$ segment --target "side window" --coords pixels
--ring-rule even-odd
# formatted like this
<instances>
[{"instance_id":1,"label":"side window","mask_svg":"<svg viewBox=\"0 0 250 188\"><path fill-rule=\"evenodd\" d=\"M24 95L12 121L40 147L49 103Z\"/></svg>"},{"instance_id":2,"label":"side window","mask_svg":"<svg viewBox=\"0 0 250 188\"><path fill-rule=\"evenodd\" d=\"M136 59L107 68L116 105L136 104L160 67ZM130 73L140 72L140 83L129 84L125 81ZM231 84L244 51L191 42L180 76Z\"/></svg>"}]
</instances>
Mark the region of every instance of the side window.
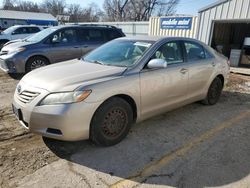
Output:
<instances>
[{"instance_id":1,"label":"side window","mask_svg":"<svg viewBox=\"0 0 250 188\"><path fill-rule=\"evenodd\" d=\"M104 36L101 30L97 29L89 29L89 41L94 42L99 42L104 41Z\"/></svg>"},{"instance_id":2,"label":"side window","mask_svg":"<svg viewBox=\"0 0 250 188\"><path fill-rule=\"evenodd\" d=\"M208 50L204 49L205 53L206 60L207 59L214 58L214 57Z\"/></svg>"},{"instance_id":3,"label":"side window","mask_svg":"<svg viewBox=\"0 0 250 188\"><path fill-rule=\"evenodd\" d=\"M182 51L182 49L179 43L180 42L168 42L159 48L154 55L153 59L154 58L159 59L164 59L170 66L170 64L174 64L183 63L184 61Z\"/></svg>"},{"instance_id":4,"label":"side window","mask_svg":"<svg viewBox=\"0 0 250 188\"><path fill-rule=\"evenodd\" d=\"M187 57L188 61L194 61L207 59L206 58L205 52L202 46L196 43L192 42L184 42L184 43L186 50Z\"/></svg>"},{"instance_id":5,"label":"side window","mask_svg":"<svg viewBox=\"0 0 250 188\"><path fill-rule=\"evenodd\" d=\"M78 32L78 41L82 42L86 42L90 40L89 35L89 30L87 29L79 29Z\"/></svg>"},{"instance_id":6,"label":"side window","mask_svg":"<svg viewBox=\"0 0 250 188\"><path fill-rule=\"evenodd\" d=\"M28 29L29 33L36 33L40 31L41 30L37 27L29 27Z\"/></svg>"},{"instance_id":7,"label":"side window","mask_svg":"<svg viewBox=\"0 0 250 188\"><path fill-rule=\"evenodd\" d=\"M108 40L112 40L118 38L122 36L117 30L111 29L110 30L106 30L104 31L108 34L107 35Z\"/></svg>"},{"instance_id":8,"label":"side window","mask_svg":"<svg viewBox=\"0 0 250 188\"><path fill-rule=\"evenodd\" d=\"M11 33L15 35L18 34L28 34L28 29L25 27L21 27L23 28L19 28L12 32L14 33Z\"/></svg>"},{"instance_id":9,"label":"side window","mask_svg":"<svg viewBox=\"0 0 250 188\"><path fill-rule=\"evenodd\" d=\"M70 44L77 42L76 30L74 29L64 29L66 30L62 30L54 34L49 40L49 42L55 43Z\"/></svg>"}]
</instances>

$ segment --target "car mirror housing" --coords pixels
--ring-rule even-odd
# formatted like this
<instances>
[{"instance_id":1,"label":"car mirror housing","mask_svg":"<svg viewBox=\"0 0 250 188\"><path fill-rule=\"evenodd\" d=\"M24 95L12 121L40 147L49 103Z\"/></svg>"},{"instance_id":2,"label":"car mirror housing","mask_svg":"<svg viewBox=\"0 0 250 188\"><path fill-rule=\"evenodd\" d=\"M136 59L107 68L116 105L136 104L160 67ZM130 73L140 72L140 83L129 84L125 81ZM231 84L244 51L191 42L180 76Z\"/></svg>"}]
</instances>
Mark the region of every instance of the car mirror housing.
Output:
<instances>
[{"instance_id":1,"label":"car mirror housing","mask_svg":"<svg viewBox=\"0 0 250 188\"><path fill-rule=\"evenodd\" d=\"M52 43L59 43L60 41L59 42L59 37L56 35L54 35L52 39Z\"/></svg>"},{"instance_id":2,"label":"car mirror housing","mask_svg":"<svg viewBox=\"0 0 250 188\"><path fill-rule=\"evenodd\" d=\"M167 62L165 60L161 59L153 59L151 60L150 60L147 66L149 69L153 69L157 68L162 69L167 68Z\"/></svg>"},{"instance_id":3,"label":"car mirror housing","mask_svg":"<svg viewBox=\"0 0 250 188\"><path fill-rule=\"evenodd\" d=\"M15 31L13 31L11 34L12 35L14 35L19 34Z\"/></svg>"}]
</instances>

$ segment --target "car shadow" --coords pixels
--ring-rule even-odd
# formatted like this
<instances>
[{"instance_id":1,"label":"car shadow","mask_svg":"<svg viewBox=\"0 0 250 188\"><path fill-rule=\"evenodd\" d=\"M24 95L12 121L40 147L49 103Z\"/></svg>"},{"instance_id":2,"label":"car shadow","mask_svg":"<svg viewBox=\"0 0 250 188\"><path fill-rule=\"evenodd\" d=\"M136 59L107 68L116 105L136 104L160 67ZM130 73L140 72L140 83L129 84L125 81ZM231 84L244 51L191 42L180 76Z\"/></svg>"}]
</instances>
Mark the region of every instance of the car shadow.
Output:
<instances>
[{"instance_id":1,"label":"car shadow","mask_svg":"<svg viewBox=\"0 0 250 188\"><path fill-rule=\"evenodd\" d=\"M90 141L69 142L57 141L52 139L44 138L44 142L50 150L59 157L75 163L103 173L122 178L127 178L141 171L147 166L160 160L164 157L174 152L192 140L212 129L223 122L236 116L240 113L250 109L250 94L223 92L222 98L218 104L214 106L204 106L199 103L195 103L153 118L133 126L127 138L120 143L112 147L105 148L96 146ZM144 182L150 185L165 185L179 187L194 187L221 186L234 183L250 175L250 144L249 140L250 136L249 122L243 120L237 123L237 127L231 128L230 131L224 130L218 135L203 141L184 155L175 157L167 165L162 167L148 177Z\"/></svg>"}]
</instances>

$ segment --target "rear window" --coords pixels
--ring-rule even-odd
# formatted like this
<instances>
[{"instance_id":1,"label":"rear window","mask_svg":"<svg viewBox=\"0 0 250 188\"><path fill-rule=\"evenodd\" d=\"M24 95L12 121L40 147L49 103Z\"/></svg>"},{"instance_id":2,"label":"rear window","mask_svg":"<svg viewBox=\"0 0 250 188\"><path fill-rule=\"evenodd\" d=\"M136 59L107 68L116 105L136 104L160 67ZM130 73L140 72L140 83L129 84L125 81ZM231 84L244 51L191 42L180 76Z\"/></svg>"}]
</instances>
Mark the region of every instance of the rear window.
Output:
<instances>
[{"instance_id":1,"label":"rear window","mask_svg":"<svg viewBox=\"0 0 250 188\"><path fill-rule=\"evenodd\" d=\"M122 35L118 30L111 29L109 30L105 30L106 34L108 40L112 40L123 36Z\"/></svg>"},{"instance_id":2,"label":"rear window","mask_svg":"<svg viewBox=\"0 0 250 188\"><path fill-rule=\"evenodd\" d=\"M29 29L28 27L28 32L31 33L36 33L40 31L41 30L37 27L30 27Z\"/></svg>"},{"instance_id":3,"label":"rear window","mask_svg":"<svg viewBox=\"0 0 250 188\"><path fill-rule=\"evenodd\" d=\"M200 44L192 42L184 42L184 43L186 50L187 57L189 61L194 61L206 59L206 57L205 52L203 48Z\"/></svg>"},{"instance_id":4,"label":"rear window","mask_svg":"<svg viewBox=\"0 0 250 188\"><path fill-rule=\"evenodd\" d=\"M79 41L84 42L101 42L105 41L105 38L103 34L102 30L98 29L81 29L78 31L78 35Z\"/></svg>"}]
</instances>

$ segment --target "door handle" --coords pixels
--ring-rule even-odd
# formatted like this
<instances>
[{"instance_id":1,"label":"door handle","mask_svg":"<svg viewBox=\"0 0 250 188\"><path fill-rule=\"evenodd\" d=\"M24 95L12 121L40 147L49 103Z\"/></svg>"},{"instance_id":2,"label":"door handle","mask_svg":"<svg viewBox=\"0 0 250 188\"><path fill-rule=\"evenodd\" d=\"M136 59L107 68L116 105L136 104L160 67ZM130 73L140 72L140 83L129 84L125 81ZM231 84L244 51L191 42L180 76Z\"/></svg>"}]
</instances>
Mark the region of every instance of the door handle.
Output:
<instances>
[{"instance_id":1,"label":"door handle","mask_svg":"<svg viewBox=\"0 0 250 188\"><path fill-rule=\"evenodd\" d=\"M184 68L180 70L180 73L185 74L188 72L188 71L189 70Z\"/></svg>"},{"instance_id":2,"label":"door handle","mask_svg":"<svg viewBox=\"0 0 250 188\"><path fill-rule=\"evenodd\" d=\"M74 48L81 48L78 46L74 46Z\"/></svg>"},{"instance_id":3,"label":"door handle","mask_svg":"<svg viewBox=\"0 0 250 188\"><path fill-rule=\"evenodd\" d=\"M216 65L216 63L214 62L212 62L212 66L215 67Z\"/></svg>"},{"instance_id":4,"label":"door handle","mask_svg":"<svg viewBox=\"0 0 250 188\"><path fill-rule=\"evenodd\" d=\"M88 45L84 45L83 48L88 48Z\"/></svg>"}]
</instances>

